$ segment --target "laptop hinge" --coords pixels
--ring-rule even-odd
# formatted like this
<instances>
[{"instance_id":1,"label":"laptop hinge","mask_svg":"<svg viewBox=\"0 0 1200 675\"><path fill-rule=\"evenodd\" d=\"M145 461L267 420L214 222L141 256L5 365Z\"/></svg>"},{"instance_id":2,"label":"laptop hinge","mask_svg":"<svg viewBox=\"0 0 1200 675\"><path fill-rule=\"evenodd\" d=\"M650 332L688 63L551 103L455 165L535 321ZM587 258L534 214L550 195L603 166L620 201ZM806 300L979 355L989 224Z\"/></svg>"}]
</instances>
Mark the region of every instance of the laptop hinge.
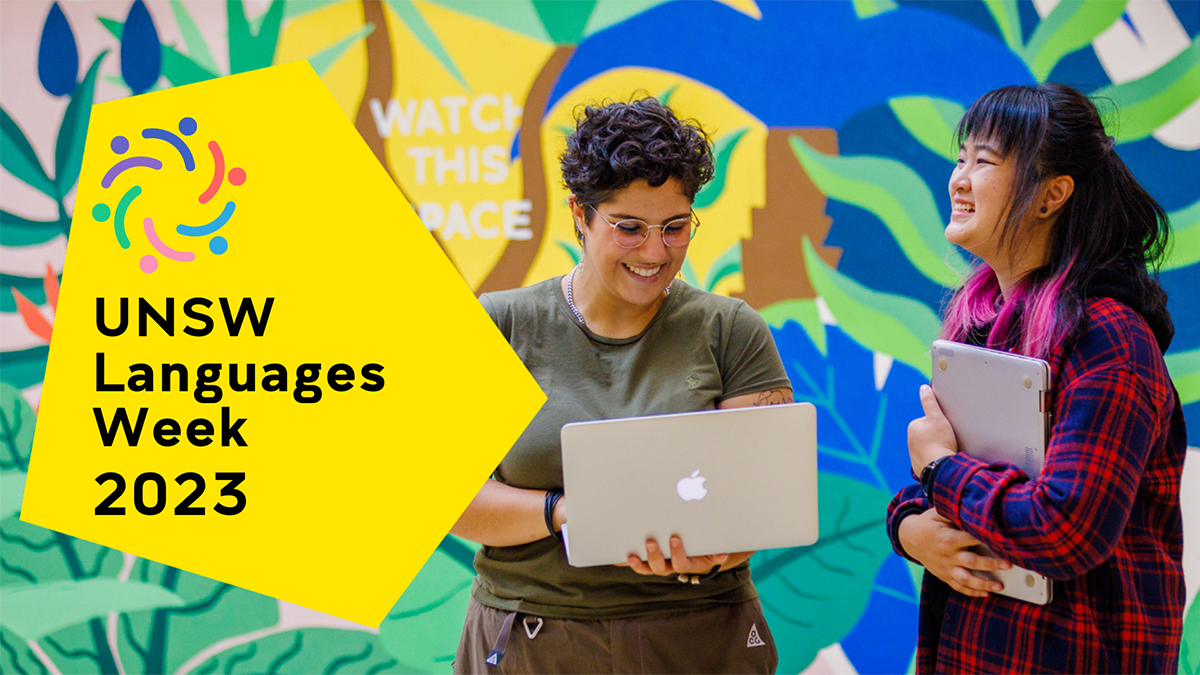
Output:
<instances>
[{"instance_id":1,"label":"laptop hinge","mask_svg":"<svg viewBox=\"0 0 1200 675\"><path fill-rule=\"evenodd\" d=\"M1040 392L1039 401L1039 412L1045 413L1051 411L1052 405L1052 391L1048 390L1044 390Z\"/></svg>"}]
</instances>

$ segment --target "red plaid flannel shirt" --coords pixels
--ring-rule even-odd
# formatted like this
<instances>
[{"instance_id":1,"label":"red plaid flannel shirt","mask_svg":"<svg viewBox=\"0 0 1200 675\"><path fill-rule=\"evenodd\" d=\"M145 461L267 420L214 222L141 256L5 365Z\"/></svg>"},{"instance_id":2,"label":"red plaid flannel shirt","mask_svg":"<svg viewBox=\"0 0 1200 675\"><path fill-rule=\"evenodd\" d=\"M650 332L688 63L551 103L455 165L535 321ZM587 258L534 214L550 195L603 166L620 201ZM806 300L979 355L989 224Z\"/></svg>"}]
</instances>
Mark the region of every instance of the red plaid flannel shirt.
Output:
<instances>
[{"instance_id":1,"label":"red plaid flannel shirt","mask_svg":"<svg viewBox=\"0 0 1200 675\"><path fill-rule=\"evenodd\" d=\"M1182 563L1182 517L1178 493L1187 444L1182 409L1153 333L1138 313L1112 298L1091 298L1087 304L1088 325L1083 335L1067 349L1059 348L1050 359L1054 395L1052 429L1042 474L1033 481L1013 464L988 464L960 453L938 465L931 491L934 508L956 526L979 539L1005 560L1053 578L1053 601L1042 607L995 594L980 600L959 594L928 573L924 578L919 623L917 669L920 673L1021 672L1092 673L1174 673L1178 669L1185 591ZM897 534L902 518L930 507L916 484L903 488L888 508L888 529L895 551L904 556ZM934 616L942 597L948 596L941 616Z\"/></svg>"}]
</instances>

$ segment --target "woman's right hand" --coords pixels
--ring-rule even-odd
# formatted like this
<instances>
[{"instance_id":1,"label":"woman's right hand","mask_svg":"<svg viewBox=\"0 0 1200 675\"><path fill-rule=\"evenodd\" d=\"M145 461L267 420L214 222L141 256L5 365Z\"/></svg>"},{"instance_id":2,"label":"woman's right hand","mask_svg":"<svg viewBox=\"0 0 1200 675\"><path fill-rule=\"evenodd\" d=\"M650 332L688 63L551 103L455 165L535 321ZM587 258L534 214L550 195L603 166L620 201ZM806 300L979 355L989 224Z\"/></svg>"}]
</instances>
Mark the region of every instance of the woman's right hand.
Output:
<instances>
[{"instance_id":1,"label":"woman's right hand","mask_svg":"<svg viewBox=\"0 0 1200 675\"><path fill-rule=\"evenodd\" d=\"M968 549L981 543L971 535L955 527L931 508L918 515L910 515L901 521L898 532L900 543L906 553L919 562L932 574L948 584L956 591L971 597L988 597L989 591L998 592L1004 588L999 582L975 576L970 570L989 571L1008 569L1012 565L1000 559L976 554Z\"/></svg>"}]
</instances>

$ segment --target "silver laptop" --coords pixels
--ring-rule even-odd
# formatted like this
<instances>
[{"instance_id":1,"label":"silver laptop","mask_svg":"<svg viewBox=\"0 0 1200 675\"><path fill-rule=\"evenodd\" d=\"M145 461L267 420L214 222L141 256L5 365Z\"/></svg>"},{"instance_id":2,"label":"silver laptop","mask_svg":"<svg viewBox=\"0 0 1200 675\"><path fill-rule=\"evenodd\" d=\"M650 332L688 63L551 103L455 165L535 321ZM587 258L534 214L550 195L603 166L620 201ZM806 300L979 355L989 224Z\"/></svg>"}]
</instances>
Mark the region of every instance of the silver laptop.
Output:
<instances>
[{"instance_id":1,"label":"silver laptop","mask_svg":"<svg viewBox=\"0 0 1200 675\"><path fill-rule=\"evenodd\" d=\"M570 565L582 567L626 562L630 552L644 559L646 539L655 538L668 556L669 536L679 535L689 556L811 545L818 539L816 410L811 403L790 404L567 424L561 430L565 495L568 500L567 554Z\"/></svg>"},{"instance_id":2,"label":"silver laptop","mask_svg":"<svg viewBox=\"0 0 1200 675\"><path fill-rule=\"evenodd\" d=\"M1033 481L1041 474L1050 426L1050 372L1048 363L1042 360L938 339L932 346L933 374L931 383L940 405L954 430L961 451L990 463L1007 463L1016 465ZM1038 573L1014 566L1008 570L993 572L975 572L978 576L996 579L1005 586L1000 594L1044 606L1052 599L1050 580ZM998 557L986 547L979 546L977 553Z\"/></svg>"}]
</instances>

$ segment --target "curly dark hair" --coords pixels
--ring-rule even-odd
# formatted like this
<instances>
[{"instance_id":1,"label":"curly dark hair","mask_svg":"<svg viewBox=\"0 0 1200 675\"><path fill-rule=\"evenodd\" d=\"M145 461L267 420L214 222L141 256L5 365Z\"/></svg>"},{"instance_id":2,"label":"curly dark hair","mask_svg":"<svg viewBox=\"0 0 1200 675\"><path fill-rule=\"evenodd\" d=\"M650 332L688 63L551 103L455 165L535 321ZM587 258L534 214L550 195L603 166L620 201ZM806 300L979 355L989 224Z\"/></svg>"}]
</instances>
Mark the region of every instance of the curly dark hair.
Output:
<instances>
[{"instance_id":1,"label":"curly dark hair","mask_svg":"<svg viewBox=\"0 0 1200 675\"><path fill-rule=\"evenodd\" d=\"M676 178L690 202L713 176L714 170L710 138L695 120L680 120L671 109L654 98L649 96L627 102L607 102L597 105L588 105L576 114L576 130L567 138L567 146L560 159L564 184L582 205L593 208L606 201L617 191L640 179L644 179L653 187L659 187L672 177Z\"/></svg>"}]
</instances>

